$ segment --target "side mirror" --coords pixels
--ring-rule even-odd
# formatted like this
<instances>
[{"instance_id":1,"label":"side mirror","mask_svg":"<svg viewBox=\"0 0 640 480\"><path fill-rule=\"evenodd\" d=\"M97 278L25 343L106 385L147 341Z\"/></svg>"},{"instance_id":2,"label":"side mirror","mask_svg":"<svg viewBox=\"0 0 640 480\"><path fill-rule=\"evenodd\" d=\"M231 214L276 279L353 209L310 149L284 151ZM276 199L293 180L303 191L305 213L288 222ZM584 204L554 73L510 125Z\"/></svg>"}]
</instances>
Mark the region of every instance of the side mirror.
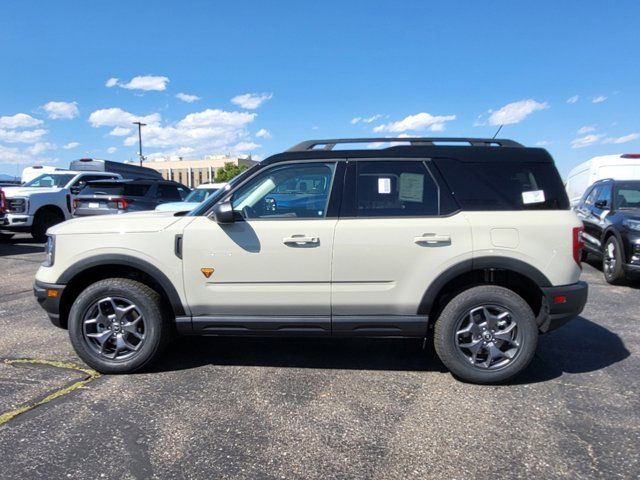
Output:
<instances>
[{"instance_id":1,"label":"side mirror","mask_svg":"<svg viewBox=\"0 0 640 480\"><path fill-rule=\"evenodd\" d=\"M71 186L70 189L71 194L76 195L78 195L82 189L82 186L73 185L75 186Z\"/></svg>"},{"instance_id":2,"label":"side mirror","mask_svg":"<svg viewBox=\"0 0 640 480\"><path fill-rule=\"evenodd\" d=\"M215 204L213 208L213 217L216 222L222 224L228 224L234 222L234 212L230 201L226 201L224 202L220 202Z\"/></svg>"},{"instance_id":3,"label":"side mirror","mask_svg":"<svg viewBox=\"0 0 640 480\"><path fill-rule=\"evenodd\" d=\"M602 209L606 208L608 204L607 200L603 200L595 202L595 207L601 209Z\"/></svg>"}]
</instances>

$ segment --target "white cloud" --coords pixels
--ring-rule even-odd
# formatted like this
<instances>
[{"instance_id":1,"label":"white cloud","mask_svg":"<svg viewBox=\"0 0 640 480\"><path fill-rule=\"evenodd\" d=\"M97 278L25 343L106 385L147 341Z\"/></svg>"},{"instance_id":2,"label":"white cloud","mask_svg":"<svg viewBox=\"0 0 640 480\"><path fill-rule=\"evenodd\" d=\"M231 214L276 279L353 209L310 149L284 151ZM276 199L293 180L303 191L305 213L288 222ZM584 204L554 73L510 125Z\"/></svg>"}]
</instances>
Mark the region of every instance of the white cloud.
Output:
<instances>
[{"instance_id":1,"label":"white cloud","mask_svg":"<svg viewBox=\"0 0 640 480\"><path fill-rule=\"evenodd\" d=\"M108 153L111 154L115 153L117 150L117 148L115 147L109 147L107 150Z\"/></svg>"},{"instance_id":2,"label":"white cloud","mask_svg":"<svg viewBox=\"0 0 640 480\"><path fill-rule=\"evenodd\" d=\"M57 148L55 144L50 143L46 142L38 142L31 146L26 149L26 152L31 155L37 156L45 152L45 151L52 150Z\"/></svg>"},{"instance_id":3,"label":"white cloud","mask_svg":"<svg viewBox=\"0 0 640 480\"><path fill-rule=\"evenodd\" d=\"M256 109L262 105L265 102L273 97L273 93L247 93L240 95L236 96L231 99L232 103L241 107L245 109Z\"/></svg>"},{"instance_id":4,"label":"white cloud","mask_svg":"<svg viewBox=\"0 0 640 480\"><path fill-rule=\"evenodd\" d=\"M40 141L43 136L48 132L44 129L26 130L10 130L0 129L0 141L4 141L8 143L35 143Z\"/></svg>"},{"instance_id":5,"label":"white cloud","mask_svg":"<svg viewBox=\"0 0 640 480\"><path fill-rule=\"evenodd\" d=\"M587 133L592 132L596 130L594 126L584 126L577 130L577 134L582 135L586 134Z\"/></svg>"},{"instance_id":6,"label":"white cloud","mask_svg":"<svg viewBox=\"0 0 640 480\"><path fill-rule=\"evenodd\" d=\"M640 133L633 133L618 137L610 137L606 138L601 142L604 144L620 144L625 143L636 140L640 137Z\"/></svg>"},{"instance_id":7,"label":"white cloud","mask_svg":"<svg viewBox=\"0 0 640 480\"><path fill-rule=\"evenodd\" d=\"M356 117L351 120L351 124L355 124L360 123L360 122L369 124L374 122L384 117L384 115L380 114L376 114L370 117Z\"/></svg>"},{"instance_id":8,"label":"white cloud","mask_svg":"<svg viewBox=\"0 0 640 480\"><path fill-rule=\"evenodd\" d=\"M545 146L551 145L549 144L552 143L546 140L536 141L535 145L540 147Z\"/></svg>"},{"instance_id":9,"label":"white cloud","mask_svg":"<svg viewBox=\"0 0 640 480\"><path fill-rule=\"evenodd\" d=\"M132 130L132 128L120 127L116 127L108 133L110 134L108 135L115 136L127 136L131 134Z\"/></svg>"},{"instance_id":10,"label":"white cloud","mask_svg":"<svg viewBox=\"0 0 640 480\"><path fill-rule=\"evenodd\" d=\"M578 102L579 98L579 95L575 95L571 97L569 97L566 101L566 103L570 104L574 104Z\"/></svg>"},{"instance_id":11,"label":"white cloud","mask_svg":"<svg viewBox=\"0 0 640 480\"><path fill-rule=\"evenodd\" d=\"M37 119L27 114L23 113L19 113L12 116L0 116L0 128L5 128L9 129L33 127L42 124L42 120Z\"/></svg>"},{"instance_id":12,"label":"white cloud","mask_svg":"<svg viewBox=\"0 0 640 480\"><path fill-rule=\"evenodd\" d=\"M176 94L176 98L188 103L192 103L197 101L201 99L201 97L181 92L181 93Z\"/></svg>"},{"instance_id":13,"label":"white cloud","mask_svg":"<svg viewBox=\"0 0 640 480\"><path fill-rule=\"evenodd\" d=\"M587 147L595 144L599 142L604 136L603 134L592 134L577 138L571 141L571 147L575 149Z\"/></svg>"},{"instance_id":14,"label":"white cloud","mask_svg":"<svg viewBox=\"0 0 640 480\"><path fill-rule=\"evenodd\" d=\"M592 99L592 103L601 103L607 100L608 97L603 95L601 95L593 98Z\"/></svg>"},{"instance_id":15,"label":"white cloud","mask_svg":"<svg viewBox=\"0 0 640 480\"><path fill-rule=\"evenodd\" d=\"M66 144L62 147L62 148L66 150L77 148L81 144L78 142L70 142Z\"/></svg>"},{"instance_id":16,"label":"white cloud","mask_svg":"<svg viewBox=\"0 0 640 480\"><path fill-rule=\"evenodd\" d=\"M22 164L31 163L33 160L32 156L25 153L16 148L6 147L0 144L0 163L13 164Z\"/></svg>"},{"instance_id":17,"label":"white cloud","mask_svg":"<svg viewBox=\"0 0 640 480\"><path fill-rule=\"evenodd\" d=\"M52 101L42 106L43 110L47 112L49 119L71 119L76 118L79 114L79 110L76 102L60 102Z\"/></svg>"},{"instance_id":18,"label":"white cloud","mask_svg":"<svg viewBox=\"0 0 640 480\"><path fill-rule=\"evenodd\" d=\"M251 141L251 137L248 131L248 126L256 119L257 114L248 112L226 111L215 109L208 109L202 111L189 114L179 121L173 124L163 125L157 122L145 127L143 131L143 139L145 147L150 150L149 157L167 156L172 155L184 156L189 155L193 156L224 152L234 152L251 151L261 146ZM124 140L124 146L135 146L138 141L137 133L133 133Z\"/></svg>"},{"instance_id":19,"label":"white cloud","mask_svg":"<svg viewBox=\"0 0 640 480\"><path fill-rule=\"evenodd\" d=\"M497 110L489 110L490 115L486 123L486 124L494 126L502 125L517 124L536 111L549 108L548 102L538 102L532 99L527 99L510 103ZM485 123L480 120L474 125L484 125Z\"/></svg>"},{"instance_id":20,"label":"white cloud","mask_svg":"<svg viewBox=\"0 0 640 480\"><path fill-rule=\"evenodd\" d=\"M165 91L170 80L165 76L143 75L145 76L137 76L132 78L129 82L123 83L117 78L113 77L107 80L105 86L109 88L116 86L130 90L153 91Z\"/></svg>"},{"instance_id":21,"label":"white cloud","mask_svg":"<svg viewBox=\"0 0 640 480\"><path fill-rule=\"evenodd\" d=\"M422 131L426 130L437 131L444 131L446 122L452 121L456 119L456 115L434 116L428 113L422 112L414 115L410 115L399 121L386 124L377 125L373 130L375 132L385 132L396 133L408 131Z\"/></svg>"},{"instance_id":22,"label":"white cloud","mask_svg":"<svg viewBox=\"0 0 640 480\"><path fill-rule=\"evenodd\" d=\"M94 111L90 114L89 121L93 127L100 127L104 126L117 127L130 127L133 122L140 122L150 124L155 124L160 122L161 118L160 114L155 113L145 116L137 116L118 108L108 108Z\"/></svg>"},{"instance_id":23,"label":"white cloud","mask_svg":"<svg viewBox=\"0 0 640 480\"><path fill-rule=\"evenodd\" d=\"M269 139L271 138L271 136L270 132L266 129L262 128L263 129L258 130L255 135L260 138Z\"/></svg>"}]
</instances>

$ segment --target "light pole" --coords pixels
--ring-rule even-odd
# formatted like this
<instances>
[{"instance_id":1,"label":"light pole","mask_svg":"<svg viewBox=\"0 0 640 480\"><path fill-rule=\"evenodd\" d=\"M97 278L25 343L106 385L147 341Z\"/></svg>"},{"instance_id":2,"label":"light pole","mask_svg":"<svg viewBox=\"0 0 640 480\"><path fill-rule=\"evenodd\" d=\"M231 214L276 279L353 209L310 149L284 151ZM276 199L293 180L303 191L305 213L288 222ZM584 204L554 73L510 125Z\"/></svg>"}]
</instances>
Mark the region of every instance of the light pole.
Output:
<instances>
[{"instance_id":1,"label":"light pole","mask_svg":"<svg viewBox=\"0 0 640 480\"><path fill-rule=\"evenodd\" d=\"M133 124L138 125L139 146L139 150L138 155L139 153L139 159L140 165L141 167L144 159L144 157L142 151L142 138L141 134L142 126L146 126L147 124L137 121L139 122L133 122Z\"/></svg>"}]
</instances>

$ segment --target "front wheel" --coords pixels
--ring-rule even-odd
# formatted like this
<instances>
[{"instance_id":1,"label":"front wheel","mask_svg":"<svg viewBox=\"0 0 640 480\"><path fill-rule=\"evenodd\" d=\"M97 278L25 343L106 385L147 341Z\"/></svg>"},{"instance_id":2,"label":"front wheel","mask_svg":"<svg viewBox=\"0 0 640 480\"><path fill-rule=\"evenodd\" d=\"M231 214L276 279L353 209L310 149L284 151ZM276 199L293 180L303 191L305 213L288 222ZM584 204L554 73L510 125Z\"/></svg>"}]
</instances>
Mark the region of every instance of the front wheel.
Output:
<instances>
[{"instance_id":1,"label":"front wheel","mask_svg":"<svg viewBox=\"0 0 640 480\"><path fill-rule=\"evenodd\" d=\"M101 373L129 373L145 368L158 357L172 335L168 319L162 312L160 295L152 289L139 282L123 278L114 278L99 281L91 285L80 294L73 304L69 314L69 335L74 349L84 362Z\"/></svg>"},{"instance_id":2,"label":"front wheel","mask_svg":"<svg viewBox=\"0 0 640 480\"><path fill-rule=\"evenodd\" d=\"M620 244L615 236L610 236L605 243L603 251L603 272L605 279L608 283L616 285L624 282L625 276L622 264L622 253Z\"/></svg>"},{"instance_id":3,"label":"front wheel","mask_svg":"<svg viewBox=\"0 0 640 480\"><path fill-rule=\"evenodd\" d=\"M453 374L463 380L480 384L501 383L513 378L525 369L531 361L536 351L538 336L538 330L534 315L530 307L519 295L504 287L488 285L470 288L456 296L446 305L435 324L434 335L434 345L439 358Z\"/></svg>"},{"instance_id":4,"label":"front wheel","mask_svg":"<svg viewBox=\"0 0 640 480\"><path fill-rule=\"evenodd\" d=\"M65 220L62 214L53 210L44 209L36 213L30 232L33 238L38 242L44 242L47 240L46 233L49 228Z\"/></svg>"}]
</instances>

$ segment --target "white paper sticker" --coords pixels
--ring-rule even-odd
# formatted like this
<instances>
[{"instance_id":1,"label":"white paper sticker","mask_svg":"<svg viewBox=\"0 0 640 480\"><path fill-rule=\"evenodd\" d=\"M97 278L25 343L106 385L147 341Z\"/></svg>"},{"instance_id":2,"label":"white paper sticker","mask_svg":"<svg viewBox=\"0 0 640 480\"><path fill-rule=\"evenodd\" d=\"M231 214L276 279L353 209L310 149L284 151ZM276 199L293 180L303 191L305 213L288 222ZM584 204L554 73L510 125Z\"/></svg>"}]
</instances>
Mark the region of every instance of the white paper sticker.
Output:
<instances>
[{"instance_id":1,"label":"white paper sticker","mask_svg":"<svg viewBox=\"0 0 640 480\"><path fill-rule=\"evenodd\" d=\"M525 204L542 203L545 201L545 195L543 190L536 190L534 191L528 191L522 192L522 197L524 205Z\"/></svg>"},{"instance_id":2,"label":"white paper sticker","mask_svg":"<svg viewBox=\"0 0 640 480\"><path fill-rule=\"evenodd\" d=\"M401 173L399 180L399 200L406 202L423 202L424 175L413 173Z\"/></svg>"},{"instance_id":3,"label":"white paper sticker","mask_svg":"<svg viewBox=\"0 0 640 480\"><path fill-rule=\"evenodd\" d=\"M389 178L378 178L378 193L381 194L390 194L391 192L391 179Z\"/></svg>"}]
</instances>

